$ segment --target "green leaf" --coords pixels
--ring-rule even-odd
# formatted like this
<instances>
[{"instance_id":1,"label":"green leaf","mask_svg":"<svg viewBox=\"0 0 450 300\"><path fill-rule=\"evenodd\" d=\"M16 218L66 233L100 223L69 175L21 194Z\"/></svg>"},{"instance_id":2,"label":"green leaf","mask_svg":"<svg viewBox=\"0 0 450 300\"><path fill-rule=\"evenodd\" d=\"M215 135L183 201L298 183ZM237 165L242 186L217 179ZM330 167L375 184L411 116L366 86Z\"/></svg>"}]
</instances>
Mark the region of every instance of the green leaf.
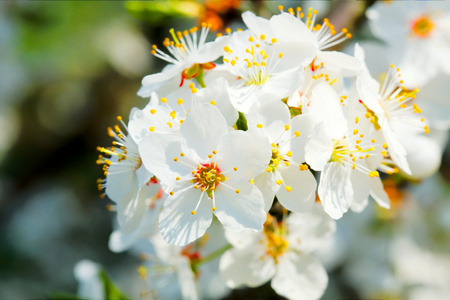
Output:
<instances>
[{"instance_id":1,"label":"green leaf","mask_svg":"<svg viewBox=\"0 0 450 300\"><path fill-rule=\"evenodd\" d=\"M241 112L239 112L239 117L236 123L236 126L238 130L248 131L247 121L243 113Z\"/></svg>"},{"instance_id":2,"label":"green leaf","mask_svg":"<svg viewBox=\"0 0 450 300\"><path fill-rule=\"evenodd\" d=\"M121 300L132 299L129 297L124 295L115 285L104 270L99 271L99 278L100 278L102 282L104 287L104 291L105 299L116 300Z\"/></svg>"},{"instance_id":3,"label":"green leaf","mask_svg":"<svg viewBox=\"0 0 450 300\"><path fill-rule=\"evenodd\" d=\"M180 1L173 0L169 1L128 1L124 4L127 11L135 17L152 23L160 23L170 18L178 18L182 17L191 18L197 18L202 12L204 8L203 8L201 3L190 1Z\"/></svg>"}]
</instances>

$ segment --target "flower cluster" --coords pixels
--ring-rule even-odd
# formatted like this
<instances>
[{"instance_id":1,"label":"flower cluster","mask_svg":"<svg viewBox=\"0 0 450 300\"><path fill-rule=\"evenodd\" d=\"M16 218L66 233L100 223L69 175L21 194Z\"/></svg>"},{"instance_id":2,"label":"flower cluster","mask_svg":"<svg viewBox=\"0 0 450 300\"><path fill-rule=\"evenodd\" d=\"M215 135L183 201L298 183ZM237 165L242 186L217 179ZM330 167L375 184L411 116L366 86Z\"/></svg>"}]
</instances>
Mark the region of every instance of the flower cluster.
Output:
<instances>
[{"instance_id":1,"label":"flower cluster","mask_svg":"<svg viewBox=\"0 0 450 300\"><path fill-rule=\"evenodd\" d=\"M200 253L206 236L215 237L223 233L207 234L211 224L222 223L228 245L217 253L223 254L218 267L228 287L258 286L272 279L272 287L279 294L289 298L318 299L327 286L327 273L312 253L335 231L334 219L340 219L349 209L359 213L367 206L369 196L385 209L391 206L379 173L392 174L398 172L414 175L404 147L404 138L427 134L430 128L415 101L418 90L405 88L398 68L387 65L384 81L380 84L372 77L366 66L362 48L356 44L353 56L330 50L336 45L352 37L346 28L336 29L327 18L318 23L316 10L289 9L286 13L280 6L280 13L267 20L246 11L242 17L247 29L221 35L208 43L209 24L177 32L170 30L171 37L163 41L166 52L153 45L152 54L169 63L161 72L144 77L138 95L151 99L144 108L131 110L128 125L118 118L126 132L118 126L107 130L114 140L112 147L100 147L99 164L104 164L105 179L98 181L99 186L116 205L118 228L111 236L110 247L113 251L125 251L143 237L150 237L156 249L161 242L159 235L174 249L155 252L178 253L172 258L163 259L181 277L189 278L194 283L199 277ZM195 299L198 292L180 284L185 297Z\"/></svg>"}]
</instances>

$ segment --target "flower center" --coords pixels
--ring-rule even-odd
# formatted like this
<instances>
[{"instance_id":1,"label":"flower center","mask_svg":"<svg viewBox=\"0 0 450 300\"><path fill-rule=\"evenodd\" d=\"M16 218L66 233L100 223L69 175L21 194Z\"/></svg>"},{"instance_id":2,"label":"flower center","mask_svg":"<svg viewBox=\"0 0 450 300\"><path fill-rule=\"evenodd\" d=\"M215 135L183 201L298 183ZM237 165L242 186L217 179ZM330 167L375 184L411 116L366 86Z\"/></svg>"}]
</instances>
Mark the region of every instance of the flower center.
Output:
<instances>
[{"instance_id":1,"label":"flower center","mask_svg":"<svg viewBox=\"0 0 450 300\"><path fill-rule=\"evenodd\" d=\"M270 159L270 161L267 170L274 172L280 162L284 161L284 159L282 155L280 154L279 147L278 145L272 144L272 156Z\"/></svg>"},{"instance_id":2,"label":"flower center","mask_svg":"<svg viewBox=\"0 0 450 300\"><path fill-rule=\"evenodd\" d=\"M226 177L221 173L219 167L213 163L208 164L202 164L197 167L197 170L193 170L194 177L193 182L197 183L193 188L200 188L202 192L206 190L209 197L212 198L212 193L219 184L220 182L225 181Z\"/></svg>"},{"instance_id":3,"label":"flower center","mask_svg":"<svg viewBox=\"0 0 450 300\"><path fill-rule=\"evenodd\" d=\"M430 18L424 15L424 16L417 18L419 19L414 20L412 26L412 30L415 35L420 38L425 38L429 36L432 31L434 27L434 23L430 20Z\"/></svg>"},{"instance_id":4,"label":"flower center","mask_svg":"<svg viewBox=\"0 0 450 300\"><path fill-rule=\"evenodd\" d=\"M266 248L266 254L274 258L276 264L278 261L278 257L285 253L289 246L289 242L285 239L284 235L286 235L286 229L283 221L279 223L269 214L267 220L264 226L264 233L267 241Z\"/></svg>"}]
</instances>

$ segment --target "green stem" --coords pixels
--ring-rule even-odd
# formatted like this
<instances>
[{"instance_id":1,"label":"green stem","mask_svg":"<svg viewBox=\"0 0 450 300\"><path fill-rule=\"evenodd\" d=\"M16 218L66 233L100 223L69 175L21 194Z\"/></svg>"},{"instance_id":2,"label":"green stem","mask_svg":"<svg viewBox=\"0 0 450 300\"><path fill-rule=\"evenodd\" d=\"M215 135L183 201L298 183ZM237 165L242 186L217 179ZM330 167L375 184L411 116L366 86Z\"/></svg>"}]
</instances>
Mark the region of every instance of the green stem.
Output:
<instances>
[{"instance_id":1,"label":"green stem","mask_svg":"<svg viewBox=\"0 0 450 300\"><path fill-rule=\"evenodd\" d=\"M203 258L199 261L195 263L195 268L196 268L202 264L206 263L220 256L228 250L232 248L233 246L230 244L228 244L223 247L215 251Z\"/></svg>"},{"instance_id":2,"label":"green stem","mask_svg":"<svg viewBox=\"0 0 450 300\"><path fill-rule=\"evenodd\" d=\"M195 79L199 84L202 88L206 88L206 86L203 79L204 72L203 68L200 68L198 75L195 78Z\"/></svg>"}]
</instances>

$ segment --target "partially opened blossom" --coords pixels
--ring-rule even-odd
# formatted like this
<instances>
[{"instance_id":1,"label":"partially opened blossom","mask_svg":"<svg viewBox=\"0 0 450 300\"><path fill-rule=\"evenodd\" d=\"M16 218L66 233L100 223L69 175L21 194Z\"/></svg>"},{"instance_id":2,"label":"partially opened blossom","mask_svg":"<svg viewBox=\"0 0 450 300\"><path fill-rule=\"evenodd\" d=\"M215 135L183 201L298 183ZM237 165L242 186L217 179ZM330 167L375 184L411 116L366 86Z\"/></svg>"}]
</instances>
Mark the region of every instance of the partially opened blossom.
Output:
<instances>
[{"instance_id":1,"label":"partially opened blossom","mask_svg":"<svg viewBox=\"0 0 450 300\"><path fill-rule=\"evenodd\" d=\"M281 222L277 222L275 218L269 215L262 232L246 231L242 233L236 233L226 232L226 237L234 247L223 255L220 264L221 273L228 286L235 288L242 286L256 287L272 279L271 286L278 294L291 299L320 299L328 283L328 276L320 261L312 255L335 231L335 222L326 215L321 208L316 206L310 213L302 214L292 213Z\"/></svg>"},{"instance_id":2,"label":"partially opened blossom","mask_svg":"<svg viewBox=\"0 0 450 300\"><path fill-rule=\"evenodd\" d=\"M163 210L159 218L159 228L163 238L171 244L186 245L202 236L211 223L214 213L222 224L229 230L240 231L246 228L260 230L265 220L264 204L261 192L256 186L250 183L251 179L265 170L272 154L265 138L241 131L229 131L225 119L214 105L207 104L193 107L180 128L180 136L155 132L141 142L139 148L145 167L152 171L162 183L170 189L170 195L165 201Z\"/></svg>"},{"instance_id":3,"label":"partially opened blossom","mask_svg":"<svg viewBox=\"0 0 450 300\"><path fill-rule=\"evenodd\" d=\"M321 171L318 194L325 210L333 219L339 219L350 207L357 211L361 211L367 203L369 194L383 207L389 207L389 201L384 191L376 168L367 160L372 156L380 156L383 148L376 141L365 128L364 122L361 122L358 116L348 120L344 114L338 95L328 84L320 84L313 91L313 98L311 102L310 113L316 120L317 125L307 141L305 148L305 155L306 161L313 170Z\"/></svg>"},{"instance_id":4,"label":"partially opened blossom","mask_svg":"<svg viewBox=\"0 0 450 300\"><path fill-rule=\"evenodd\" d=\"M252 134L265 136L272 149L272 156L265 171L253 180L263 193L265 204L265 210L267 211L271 208L275 194L282 205L289 210L296 212L304 212L309 210L315 201L316 181L314 177L304 162L304 148L307 137L312 130L314 125L308 116L301 115L296 117L291 120L288 107L282 101L278 101L262 106L259 110L255 110L252 114L247 114L247 119L249 130Z\"/></svg>"},{"instance_id":5,"label":"partially opened blossom","mask_svg":"<svg viewBox=\"0 0 450 300\"><path fill-rule=\"evenodd\" d=\"M152 54L161 59L170 63L160 73L148 75L142 79L142 86L137 94L142 97L150 97L152 92L155 92L167 84L166 91L183 85L185 79L201 78L205 70L209 70L215 67L213 61L222 55L222 51L228 37L218 37L215 41L206 43L210 25L202 22L201 26L200 35L198 35L198 28L194 27L188 30L175 32L172 28L171 30L172 40L166 38L163 43L170 54L165 53L153 45Z\"/></svg>"},{"instance_id":6,"label":"partially opened blossom","mask_svg":"<svg viewBox=\"0 0 450 300\"><path fill-rule=\"evenodd\" d=\"M97 161L98 164L104 164L105 179L99 179L98 184L100 190L104 188L106 194L116 205L117 216L120 230L127 234L137 229L144 217L149 206L148 200L159 191L161 187L157 179L143 166L141 158L138 151L138 146L131 135L126 136L117 124L114 129L108 128L109 135L115 139L112 147L97 147L102 154L110 155L110 158L106 158L101 155ZM117 118L126 129L127 127L123 122L121 117Z\"/></svg>"}]
</instances>

